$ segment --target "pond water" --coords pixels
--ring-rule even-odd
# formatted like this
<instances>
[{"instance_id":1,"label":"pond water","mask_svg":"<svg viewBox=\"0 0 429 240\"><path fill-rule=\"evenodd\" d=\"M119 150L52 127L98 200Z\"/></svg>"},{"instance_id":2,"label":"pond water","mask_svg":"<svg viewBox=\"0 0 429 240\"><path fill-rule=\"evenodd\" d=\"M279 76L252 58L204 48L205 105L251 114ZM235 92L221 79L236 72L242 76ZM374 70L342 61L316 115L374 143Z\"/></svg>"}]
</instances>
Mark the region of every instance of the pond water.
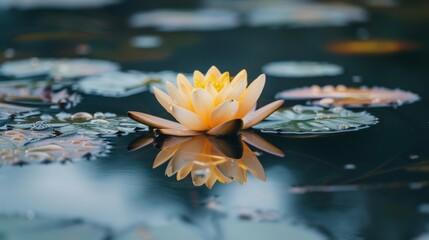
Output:
<instances>
[{"instance_id":1,"label":"pond water","mask_svg":"<svg viewBox=\"0 0 429 240\"><path fill-rule=\"evenodd\" d=\"M319 70L305 65L296 70L299 77L292 73L281 76L281 66L272 77L267 71L266 85L257 106L262 106L274 100L274 96L281 91L315 85L334 85L380 87L409 91L420 96L415 102L379 107L364 106L350 109L357 112L365 111L379 119L378 123L358 130L329 134L288 134L264 133L251 129L232 139L203 136L185 138L171 137L155 138L146 128L116 136L117 127L92 141L108 143L108 147L91 151L94 155L78 161L61 161L48 164L8 164L3 158L0 170L0 240L23 239L322 239L429 239L429 147L429 90L428 73L429 7L425 2L385 1L379 2L395 2L396 6L376 7L361 3L358 9L347 9L360 16L332 26L331 19L324 20L322 26L311 24L311 18L304 18L306 24L287 21L266 26L264 22L250 24L234 22L246 19L238 4L231 6L232 12L203 13L207 16L227 14L227 20L218 22L208 17L193 27L192 17L185 14L169 13L177 18L188 16L179 27L166 20L159 26L137 28L128 24L131 14L156 8L185 8L173 2L141 3L127 1L116 5L81 10L57 9L10 9L0 11L2 32L0 43L4 52L2 62L32 58L82 58L99 59L118 63L122 69L146 72L170 71L188 73L198 70L204 72L213 65L234 75L242 69L248 70L249 82L257 77L268 63L286 61L331 63L342 67L343 73L318 76ZM150 91L139 90L125 96L103 96L79 92L81 102L67 106L66 113L89 112L113 113L125 117L128 111L138 111L171 119ZM139 35L159 39L148 47L135 47L129 43ZM185 2L186 9L212 6L223 7L224 1ZM65 88L74 93L73 84L79 79L65 77ZM284 108L308 102L304 100L285 100ZM41 112L55 114L61 110L47 107ZM344 43L351 40L358 42L347 50ZM342 43L338 51L331 50L334 43ZM4 75L0 82L15 79ZM206 32L202 23L212 24ZM6 117L2 124L14 122ZM11 148L0 144L0 150ZM259 6L253 1L248 7ZM360 11L361 7L365 12L364 18ZM163 152L170 157L160 157ZM377 41L368 44L367 39Z\"/></svg>"}]
</instances>

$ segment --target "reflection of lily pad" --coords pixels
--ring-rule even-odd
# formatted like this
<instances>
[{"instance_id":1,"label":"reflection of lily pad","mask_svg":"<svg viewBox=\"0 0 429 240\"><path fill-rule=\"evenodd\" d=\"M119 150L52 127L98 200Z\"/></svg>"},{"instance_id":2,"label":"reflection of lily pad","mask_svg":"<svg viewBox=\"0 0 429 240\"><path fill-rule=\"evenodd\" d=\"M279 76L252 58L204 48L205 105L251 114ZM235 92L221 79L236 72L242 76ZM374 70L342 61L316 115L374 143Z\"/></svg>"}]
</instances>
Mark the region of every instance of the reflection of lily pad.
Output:
<instances>
[{"instance_id":1,"label":"reflection of lily pad","mask_svg":"<svg viewBox=\"0 0 429 240\"><path fill-rule=\"evenodd\" d=\"M42 131L22 130L11 130L0 132L0 155L1 163L5 165L13 164L34 163L58 162L75 161L85 159L91 159L95 157L102 156L104 151L106 150L106 143L102 140L86 136L76 135L55 136L53 132L49 130Z\"/></svg>"},{"instance_id":2,"label":"reflection of lily pad","mask_svg":"<svg viewBox=\"0 0 429 240\"><path fill-rule=\"evenodd\" d=\"M276 98L288 99L290 100L313 99L321 99L312 103L314 104L324 106L336 106L359 107L371 106L372 107L382 107L394 105L401 105L405 103L412 103L419 100L419 96L411 92L409 92L398 89L393 90L379 87L368 88L364 87L358 88L347 87L342 85L334 86L329 85L322 87L316 86L293 89L284 91L277 94Z\"/></svg>"},{"instance_id":3,"label":"reflection of lily pad","mask_svg":"<svg viewBox=\"0 0 429 240\"><path fill-rule=\"evenodd\" d=\"M343 73L343 68L337 65L328 63L320 62L313 62L305 61L299 62L287 61L282 62L275 62L269 63L263 66L263 71L269 75L280 77L306 77L329 76L334 76L339 75Z\"/></svg>"},{"instance_id":4,"label":"reflection of lily pad","mask_svg":"<svg viewBox=\"0 0 429 240\"><path fill-rule=\"evenodd\" d=\"M338 107L331 109L325 109L320 107L300 106L298 105L290 109L282 109L275 112L265 121L254 126L254 128L268 133L289 134L326 134L360 130L377 123L377 118L370 114L365 112L354 112Z\"/></svg>"},{"instance_id":5,"label":"reflection of lily pad","mask_svg":"<svg viewBox=\"0 0 429 240\"><path fill-rule=\"evenodd\" d=\"M43 59L34 58L30 59L11 61L3 63L0 67L0 74L7 76L12 76L18 78L41 75L49 75L55 78L71 78L87 76L113 71L119 69L119 65L115 63L103 60L83 59Z\"/></svg>"},{"instance_id":6,"label":"reflection of lily pad","mask_svg":"<svg viewBox=\"0 0 429 240\"><path fill-rule=\"evenodd\" d=\"M119 117L115 114L98 112L93 115L85 112L80 112L72 114L62 112L55 115L44 114L39 116L35 116L24 119L17 119L7 125L13 128L20 129L38 129L53 128L57 131L64 134L78 134L94 136L100 135L105 136L117 135L119 134L124 135L140 130L146 130L149 128L142 124L136 122L127 117Z\"/></svg>"}]
</instances>

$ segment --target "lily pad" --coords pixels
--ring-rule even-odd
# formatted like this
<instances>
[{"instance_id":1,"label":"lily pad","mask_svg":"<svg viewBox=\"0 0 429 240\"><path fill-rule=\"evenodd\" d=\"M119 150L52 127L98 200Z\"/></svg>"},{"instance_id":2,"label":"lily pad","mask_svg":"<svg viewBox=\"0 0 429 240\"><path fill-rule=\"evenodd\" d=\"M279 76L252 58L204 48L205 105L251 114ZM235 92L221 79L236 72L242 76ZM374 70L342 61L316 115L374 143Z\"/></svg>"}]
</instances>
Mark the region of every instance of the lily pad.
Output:
<instances>
[{"instance_id":1,"label":"lily pad","mask_svg":"<svg viewBox=\"0 0 429 240\"><path fill-rule=\"evenodd\" d=\"M1 101L13 104L21 105L44 106L48 106L65 108L73 106L80 102L80 96L75 93L70 93L65 89L58 91L54 91L53 88L52 82L45 80L41 81L31 80L16 80L14 81L6 81L0 83L0 99ZM65 86L63 86L56 89L60 89Z\"/></svg>"},{"instance_id":2,"label":"lily pad","mask_svg":"<svg viewBox=\"0 0 429 240\"><path fill-rule=\"evenodd\" d=\"M329 85L322 87L315 85L315 86L293 89L284 91L277 94L276 98L293 100L314 99L321 99L313 102L312 104L324 106L367 107L375 107L398 106L407 103L412 103L420 99L418 95L414 93L397 89L394 90L380 87L369 88L365 87L356 88L352 87L347 87L343 85L333 86Z\"/></svg>"},{"instance_id":3,"label":"lily pad","mask_svg":"<svg viewBox=\"0 0 429 240\"><path fill-rule=\"evenodd\" d=\"M111 72L99 75L88 77L83 79L74 85L74 89L84 93L109 97L124 97L139 93L147 90L154 86L155 86L164 90L166 81L176 82L177 72L169 71L151 72L128 71L130 72Z\"/></svg>"},{"instance_id":4,"label":"lily pad","mask_svg":"<svg viewBox=\"0 0 429 240\"><path fill-rule=\"evenodd\" d=\"M204 30L202 31L229 29L238 27L240 24L239 14L231 10L215 9L185 10L161 9L144 12L137 13L132 16L131 17L129 22L132 27L154 27L162 31L177 31Z\"/></svg>"},{"instance_id":5,"label":"lily pad","mask_svg":"<svg viewBox=\"0 0 429 240\"><path fill-rule=\"evenodd\" d=\"M9 130L0 132L0 160L2 165L19 165L31 163L42 163L59 162L76 161L86 159L92 159L103 155L106 150L107 143L100 139L87 136L75 135L77 134L56 136L54 132L50 130L39 131L27 130Z\"/></svg>"},{"instance_id":6,"label":"lily pad","mask_svg":"<svg viewBox=\"0 0 429 240\"><path fill-rule=\"evenodd\" d=\"M30 59L20 60L6 62L0 65L0 75L9 76L17 78L21 78L40 75L48 75L51 77L59 79L62 78L74 78L88 76L107 72L114 71L119 69L119 65L113 62L103 60L85 59L45 59L34 58Z\"/></svg>"},{"instance_id":7,"label":"lily pad","mask_svg":"<svg viewBox=\"0 0 429 240\"><path fill-rule=\"evenodd\" d=\"M299 62L291 61L284 61L280 62L275 62L269 63L262 67L263 72L267 73L269 75L279 77L294 77L296 78L303 77L332 76L340 75L344 72L343 68L337 65L329 63L321 62L317 62L303 61Z\"/></svg>"},{"instance_id":8,"label":"lily pad","mask_svg":"<svg viewBox=\"0 0 429 240\"><path fill-rule=\"evenodd\" d=\"M420 47L418 44L411 42L383 39L373 39L369 40L360 40L338 41L330 43L325 48L330 52L338 54L350 55L381 54L390 54L402 52L409 51L416 49Z\"/></svg>"},{"instance_id":9,"label":"lily pad","mask_svg":"<svg viewBox=\"0 0 429 240\"><path fill-rule=\"evenodd\" d=\"M329 3L300 3L281 2L268 6L263 6L257 7L248 12L247 21L250 26L279 26L284 25L294 27L309 27L332 26L343 26L355 22L363 22L367 20L367 13L363 8L353 5Z\"/></svg>"},{"instance_id":10,"label":"lily pad","mask_svg":"<svg viewBox=\"0 0 429 240\"><path fill-rule=\"evenodd\" d=\"M5 120L11 117L11 116L18 117L23 117L30 116L35 114L39 114L39 113L36 109L36 108L29 107L25 107L11 104L0 103L0 120Z\"/></svg>"},{"instance_id":11,"label":"lily pad","mask_svg":"<svg viewBox=\"0 0 429 240\"><path fill-rule=\"evenodd\" d=\"M148 130L147 126L136 122L127 117L119 117L115 114L97 112L92 115L92 114L85 112L79 112L74 114L70 114L63 112L53 115L45 114L24 119L17 119L8 124L8 126L17 129L36 129L41 130L51 128L63 134L76 134L94 136L108 136L125 135L137 131Z\"/></svg>"},{"instance_id":12,"label":"lily pad","mask_svg":"<svg viewBox=\"0 0 429 240\"><path fill-rule=\"evenodd\" d=\"M366 112L355 112L338 107L330 109L326 109L321 107L309 106L302 106L298 105L288 109L281 109L275 112L264 121L252 127L266 133L287 134L328 134L355 131L366 128L377 123L378 119L372 115Z\"/></svg>"}]
</instances>

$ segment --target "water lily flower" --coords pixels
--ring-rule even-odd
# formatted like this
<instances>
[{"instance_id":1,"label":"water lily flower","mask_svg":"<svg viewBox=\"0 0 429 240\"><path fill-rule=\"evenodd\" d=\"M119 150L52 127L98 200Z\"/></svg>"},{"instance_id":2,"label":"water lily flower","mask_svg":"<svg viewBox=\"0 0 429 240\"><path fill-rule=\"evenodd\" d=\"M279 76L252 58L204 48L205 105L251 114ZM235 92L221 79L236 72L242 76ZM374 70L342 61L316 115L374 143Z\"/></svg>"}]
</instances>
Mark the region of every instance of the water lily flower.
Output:
<instances>
[{"instance_id":1,"label":"water lily flower","mask_svg":"<svg viewBox=\"0 0 429 240\"><path fill-rule=\"evenodd\" d=\"M256 110L256 103L265 85L265 76L263 73L248 86L246 70L242 70L231 80L228 72L221 73L215 66L212 66L205 75L198 71L194 71L193 84L182 74L178 74L177 79L177 87L170 82L167 82L167 94L154 86L154 95L158 101L178 122L176 122L139 112L129 111L128 114L132 119L157 129L163 134L167 135L184 136L194 136L206 133L210 135L230 135L237 134L240 130L249 128L263 120L276 110L283 104L283 100L276 101Z\"/></svg>"},{"instance_id":2,"label":"water lily flower","mask_svg":"<svg viewBox=\"0 0 429 240\"><path fill-rule=\"evenodd\" d=\"M225 184L235 181L240 184L245 184L247 177L247 172L249 172L261 181L265 181L265 175L263 167L255 154L246 143L271 154L281 157L285 155L280 149L268 142L260 136L254 133L247 131L243 131L241 135L231 138L217 138L213 136L205 135L200 135L192 137L172 137L164 139L161 146L161 150L156 157L153 164L154 169L168 162L165 173L169 177L176 175L177 181L183 180L186 176L190 175L193 183L196 186L206 185L210 189L218 181ZM154 139L148 136L144 136L130 143L128 150L133 151L139 149L153 143Z\"/></svg>"}]
</instances>

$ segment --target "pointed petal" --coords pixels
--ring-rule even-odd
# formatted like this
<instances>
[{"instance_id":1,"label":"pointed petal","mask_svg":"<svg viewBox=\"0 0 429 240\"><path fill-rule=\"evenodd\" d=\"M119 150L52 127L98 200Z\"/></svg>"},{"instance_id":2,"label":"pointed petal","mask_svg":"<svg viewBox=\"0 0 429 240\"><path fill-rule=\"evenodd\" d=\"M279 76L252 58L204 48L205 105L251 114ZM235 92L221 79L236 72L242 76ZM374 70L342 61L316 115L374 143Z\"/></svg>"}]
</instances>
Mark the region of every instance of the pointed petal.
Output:
<instances>
[{"instance_id":1,"label":"pointed petal","mask_svg":"<svg viewBox=\"0 0 429 240\"><path fill-rule=\"evenodd\" d=\"M283 151L272 144L257 134L249 131L242 131L241 134L243 140L253 146L266 152L280 157L284 157L284 155Z\"/></svg>"},{"instance_id":2,"label":"pointed petal","mask_svg":"<svg viewBox=\"0 0 429 240\"><path fill-rule=\"evenodd\" d=\"M204 131L208 129L208 127L201 119L198 115L191 111L187 109L177 106L173 105L172 108L172 113L173 115L176 119L178 121L182 124L187 128L191 130L200 131Z\"/></svg>"},{"instance_id":3,"label":"pointed petal","mask_svg":"<svg viewBox=\"0 0 429 240\"><path fill-rule=\"evenodd\" d=\"M155 159L153 164L153 168L156 168L163 164L167 161L173 157L177 149L178 148L164 148L166 149L162 149L157 155Z\"/></svg>"},{"instance_id":4,"label":"pointed petal","mask_svg":"<svg viewBox=\"0 0 429 240\"><path fill-rule=\"evenodd\" d=\"M176 122L161 118L151 115L139 112L131 111L129 111L128 114L129 117L136 121L147 125L151 127L157 128L178 129L185 129L187 128Z\"/></svg>"},{"instance_id":5,"label":"pointed petal","mask_svg":"<svg viewBox=\"0 0 429 240\"><path fill-rule=\"evenodd\" d=\"M199 71L195 70L197 71L194 71L193 77L194 81L194 87L197 88L203 88L205 85L205 78L203 74Z\"/></svg>"},{"instance_id":6,"label":"pointed petal","mask_svg":"<svg viewBox=\"0 0 429 240\"><path fill-rule=\"evenodd\" d=\"M210 119L210 126L215 127L220 124L233 119L236 115L239 108L238 103L236 100L226 100L218 106L211 112Z\"/></svg>"},{"instance_id":7,"label":"pointed petal","mask_svg":"<svg viewBox=\"0 0 429 240\"><path fill-rule=\"evenodd\" d=\"M211 75L213 74L216 78L219 78L221 76L221 72L219 70L216 66L212 66L207 72L206 74L206 78Z\"/></svg>"},{"instance_id":8,"label":"pointed petal","mask_svg":"<svg viewBox=\"0 0 429 240\"><path fill-rule=\"evenodd\" d=\"M206 166L202 166L200 165L194 164L191 173L191 175L193 183L196 186L200 186L204 184L209 178L212 173L211 174L211 169Z\"/></svg>"},{"instance_id":9,"label":"pointed petal","mask_svg":"<svg viewBox=\"0 0 429 240\"><path fill-rule=\"evenodd\" d=\"M211 129L207 132L207 134L217 136L226 136L237 135L240 130L241 130L243 125L243 121L240 119L234 119L223 123Z\"/></svg>"},{"instance_id":10,"label":"pointed petal","mask_svg":"<svg viewBox=\"0 0 429 240\"><path fill-rule=\"evenodd\" d=\"M208 125L211 111L212 111L214 107L213 98L206 90L201 88L198 88L193 90L192 95L192 102L195 113Z\"/></svg>"},{"instance_id":11,"label":"pointed petal","mask_svg":"<svg viewBox=\"0 0 429 240\"><path fill-rule=\"evenodd\" d=\"M238 83L240 81L244 80L245 84L245 87L247 87L247 71L244 69L240 71L233 79L230 84L231 87L235 87Z\"/></svg>"},{"instance_id":12,"label":"pointed petal","mask_svg":"<svg viewBox=\"0 0 429 240\"><path fill-rule=\"evenodd\" d=\"M163 135L174 136L181 137L192 136L196 136L202 134L202 132L195 131L186 129L159 129L160 133L165 134Z\"/></svg>"},{"instance_id":13,"label":"pointed petal","mask_svg":"<svg viewBox=\"0 0 429 240\"><path fill-rule=\"evenodd\" d=\"M252 175L261 180L265 182L266 178L264 170L259 160L248 146L244 144L244 153L243 157L239 162L240 167L245 169L251 173Z\"/></svg>"},{"instance_id":14,"label":"pointed petal","mask_svg":"<svg viewBox=\"0 0 429 240\"><path fill-rule=\"evenodd\" d=\"M192 107L190 102L186 96L180 91L176 87L175 85L170 82L167 82L167 88L168 94L171 98L173 100L173 104L192 110Z\"/></svg>"},{"instance_id":15,"label":"pointed petal","mask_svg":"<svg viewBox=\"0 0 429 240\"><path fill-rule=\"evenodd\" d=\"M261 94L265 84L265 75L261 74L257 79L252 82L246 90L245 92L240 99L240 108L237 115L239 117L244 117L252 108L256 103Z\"/></svg>"},{"instance_id":16,"label":"pointed petal","mask_svg":"<svg viewBox=\"0 0 429 240\"><path fill-rule=\"evenodd\" d=\"M159 89L155 87L153 87L153 91L154 93L156 98L161 105L165 108L167 112L171 113L171 109L172 101L171 97L169 96L165 93Z\"/></svg>"},{"instance_id":17,"label":"pointed petal","mask_svg":"<svg viewBox=\"0 0 429 240\"><path fill-rule=\"evenodd\" d=\"M184 179L191 171L193 167L193 164L190 164L180 170L179 171L176 176L176 178L178 181Z\"/></svg>"},{"instance_id":18,"label":"pointed petal","mask_svg":"<svg viewBox=\"0 0 429 240\"><path fill-rule=\"evenodd\" d=\"M250 112L243 118L244 124L243 129L246 129L251 127L260 122L266 118L283 105L284 101L282 100L278 100L262 107L255 111L251 112Z\"/></svg>"},{"instance_id":19,"label":"pointed petal","mask_svg":"<svg viewBox=\"0 0 429 240\"><path fill-rule=\"evenodd\" d=\"M191 95L193 88L193 87L189 80L182 74L178 74L177 79L177 84L179 88L179 89L182 93L184 95L188 98L188 101L190 101Z\"/></svg>"},{"instance_id":20,"label":"pointed petal","mask_svg":"<svg viewBox=\"0 0 429 240\"><path fill-rule=\"evenodd\" d=\"M211 82L209 82L207 83L205 88L207 92L209 92L212 97L214 98L216 97L218 93L217 90L216 90Z\"/></svg>"},{"instance_id":21,"label":"pointed petal","mask_svg":"<svg viewBox=\"0 0 429 240\"><path fill-rule=\"evenodd\" d=\"M205 183L208 188L211 189L212 189L212 188L216 182L217 180L216 175L212 173L209 178L206 182L207 183Z\"/></svg>"},{"instance_id":22,"label":"pointed petal","mask_svg":"<svg viewBox=\"0 0 429 240\"><path fill-rule=\"evenodd\" d=\"M173 147L177 145L181 144L188 141L192 139L192 137L168 137L170 138L166 138L163 142L161 148L166 148Z\"/></svg>"},{"instance_id":23,"label":"pointed petal","mask_svg":"<svg viewBox=\"0 0 429 240\"><path fill-rule=\"evenodd\" d=\"M230 86L231 90L227 96L226 99L233 99L238 101L243 94L246 89L246 84L247 84L245 79L241 79L243 80L238 81L236 85L234 86Z\"/></svg>"},{"instance_id":24,"label":"pointed petal","mask_svg":"<svg viewBox=\"0 0 429 240\"><path fill-rule=\"evenodd\" d=\"M134 151L144 147L152 143L153 143L154 140L153 137L149 136L143 136L141 137L140 137L131 142L127 147L127 150L130 151Z\"/></svg>"}]
</instances>

